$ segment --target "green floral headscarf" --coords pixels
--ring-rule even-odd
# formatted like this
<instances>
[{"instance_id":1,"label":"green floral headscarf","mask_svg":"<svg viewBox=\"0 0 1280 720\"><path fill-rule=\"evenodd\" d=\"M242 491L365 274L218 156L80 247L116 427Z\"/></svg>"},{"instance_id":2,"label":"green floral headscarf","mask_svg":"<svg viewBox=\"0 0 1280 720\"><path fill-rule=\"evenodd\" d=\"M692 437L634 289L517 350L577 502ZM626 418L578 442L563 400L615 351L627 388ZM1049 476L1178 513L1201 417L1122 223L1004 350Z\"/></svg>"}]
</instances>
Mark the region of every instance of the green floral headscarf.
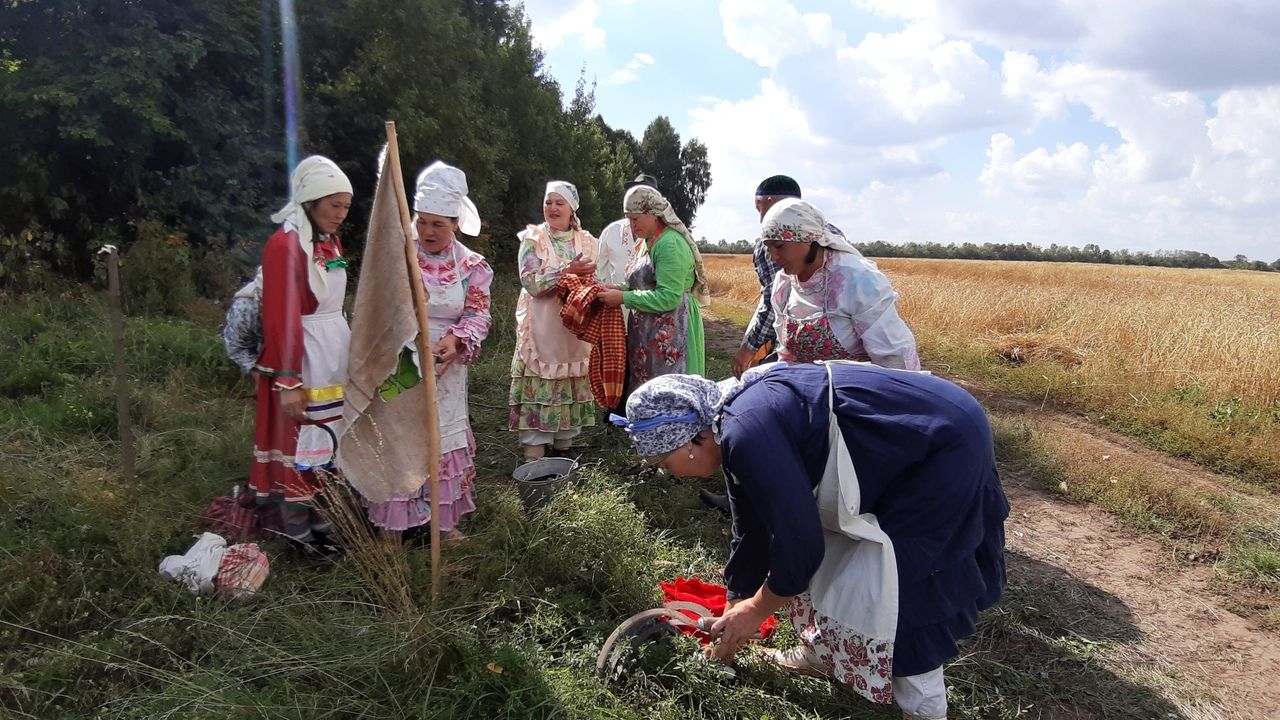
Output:
<instances>
[{"instance_id":1,"label":"green floral headscarf","mask_svg":"<svg viewBox=\"0 0 1280 720\"><path fill-rule=\"evenodd\" d=\"M658 217L669 227L675 229L686 241L693 255L695 279L691 291L695 300L701 308L710 305L710 290L702 257L690 232L671 207L670 202L654 188L643 186L636 186L628 190L624 198L624 214L646 214Z\"/></svg>"}]
</instances>

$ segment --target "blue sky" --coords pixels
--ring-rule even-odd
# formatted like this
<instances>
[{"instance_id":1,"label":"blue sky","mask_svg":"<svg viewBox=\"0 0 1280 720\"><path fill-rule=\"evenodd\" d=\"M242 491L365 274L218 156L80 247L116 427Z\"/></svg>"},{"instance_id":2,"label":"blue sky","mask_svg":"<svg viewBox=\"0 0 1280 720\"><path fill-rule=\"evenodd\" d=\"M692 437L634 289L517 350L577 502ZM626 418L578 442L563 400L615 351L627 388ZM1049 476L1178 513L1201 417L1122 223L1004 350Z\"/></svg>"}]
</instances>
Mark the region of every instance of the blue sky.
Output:
<instances>
[{"instance_id":1,"label":"blue sky","mask_svg":"<svg viewBox=\"0 0 1280 720\"><path fill-rule=\"evenodd\" d=\"M525 0L534 36L546 53L545 68L570 96L582 68L597 85L597 109L610 125L640 134L652 117L666 115L684 138L696 137L708 146L714 180L693 231L712 240L754 237L758 226L750 197L760 179L779 172L795 176L810 200L851 236L861 240L1054 243L1140 250L1199 250L1227 259L1237 254L1270 261L1280 258L1280 38L1280 4L1270 0L1124 0L682 0Z\"/></svg>"}]
</instances>

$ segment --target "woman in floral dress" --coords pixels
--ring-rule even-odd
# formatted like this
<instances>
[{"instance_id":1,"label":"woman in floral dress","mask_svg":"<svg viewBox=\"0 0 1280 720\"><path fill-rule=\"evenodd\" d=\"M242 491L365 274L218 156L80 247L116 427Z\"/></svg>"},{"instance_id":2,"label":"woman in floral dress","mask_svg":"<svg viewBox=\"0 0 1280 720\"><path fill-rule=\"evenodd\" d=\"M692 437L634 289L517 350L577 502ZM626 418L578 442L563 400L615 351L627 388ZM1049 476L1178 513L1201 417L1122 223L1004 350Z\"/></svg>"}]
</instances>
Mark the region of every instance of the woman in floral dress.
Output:
<instances>
[{"instance_id":1,"label":"woman in floral dress","mask_svg":"<svg viewBox=\"0 0 1280 720\"><path fill-rule=\"evenodd\" d=\"M509 429L518 433L525 461L543 458L549 444L555 452L566 452L583 428L595 425L598 408L593 398L588 374L591 345L576 338L562 323L557 288L561 276L567 273L591 277L596 271L597 240L580 226L576 213L580 201L575 185L562 181L548 182L544 198L544 223L530 226L520 233L517 263L522 288L516 308L517 339L511 370Z\"/></svg>"},{"instance_id":2,"label":"woman in floral dress","mask_svg":"<svg viewBox=\"0 0 1280 720\"><path fill-rule=\"evenodd\" d=\"M914 335L896 311L897 294L886 276L828 223L818 209L798 198L785 198L769 209L762 220L762 241L772 260L780 266L771 291L779 359L788 362L810 362L843 359L866 361L885 367L914 370L921 369Z\"/></svg>"},{"instance_id":3,"label":"woman in floral dress","mask_svg":"<svg viewBox=\"0 0 1280 720\"><path fill-rule=\"evenodd\" d=\"M677 477L707 477L723 470L734 516L729 556L725 567L726 611L711 628L715 657L728 663L768 616L786 608L799 642L790 649L770 651L767 656L785 669L832 678L873 703L898 703L909 720L945 720L948 712L944 664L959 654L958 642L974 632L980 613L1000 599L1005 584L1004 523L1010 509L997 473L991 429L981 405L961 387L932 375L846 361L821 364L780 362L748 369L741 379L719 383L689 375L665 375L642 386L628 399L624 424L637 454Z\"/></svg>"},{"instance_id":4,"label":"woman in floral dress","mask_svg":"<svg viewBox=\"0 0 1280 720\"><path fill-rule=\"evenodd\" d=\"M473 492L475 441L468 419L467 387L468 365L478 358L481 346L490 329L490 289L493 273L483 256L466 248L454 235L458 231L474 236L480 232L480 219L469 197L465 174L457 168L438 161L424 169L417 178L414 206L419 270L428 295L429 340L435 357L437 402L440 430L440 517L437 524L442 533L454 532L459 519L475 509ZM368 512L371 523L386 530L401 531L424 527L431 519L430 483L416 493L371 505ZM408 385L417 381L417 367L409 367Z\"/></svg>"},{"instance_id":5,"label":"woman in floral dress","mask_svg":"<svg viewBox=\"0 0 1280 720\"><path fill-rule=\"evenodd\" d=\"M621 305L630 310L627 331L628 365L628 392L654 377L670 373L704 374L705 370L703 328L699 306L709 303L709 292L701 256L688 230L662 195L653 187L635 186L624 197L624 209L635 237L645 239L644 250L628 277L628 290L613 289L602 292L598 297L607 305Z\"/></svg>"}]
</instances>

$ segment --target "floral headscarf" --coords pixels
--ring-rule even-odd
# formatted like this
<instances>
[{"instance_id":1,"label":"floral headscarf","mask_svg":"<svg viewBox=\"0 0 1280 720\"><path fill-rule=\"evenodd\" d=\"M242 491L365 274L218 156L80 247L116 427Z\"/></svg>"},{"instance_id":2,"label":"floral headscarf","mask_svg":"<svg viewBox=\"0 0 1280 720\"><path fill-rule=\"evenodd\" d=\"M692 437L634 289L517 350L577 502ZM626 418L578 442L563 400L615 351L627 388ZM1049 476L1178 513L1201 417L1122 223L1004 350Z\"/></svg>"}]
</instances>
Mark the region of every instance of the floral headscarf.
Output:
<instances>
[{"instance_id":1,"label":"floral headscarf","mask_svg":"<svg viewBox=\"0 0 1280 720\"><path fill-rule=\"evenodd\" d=\"M695 300L701 308L710 305L710 292L702 257L690 232L671 207L670 202L654 188L643 186L636 186L628 190L624 198L624 214L647 214L657 216L669 227L673 228L684 238L691 250L694 260L694 272L695 276L692 291Z\"/></svg>"},{"instance_id":2,"label":"floral headscarf","mask_svg":"<svg viewBox=\"0 0 1280 720\"><path fill-rule=\"evenodd\" d=\"M722 395L720 387L715 382L696 375L668 374L653 379L643 384L632 393L626 404L627 418L611 415L611 422L626 428L637 454L643 457L654 457L667 454L687 443L699 433L711 428Z\"/></svg>"},{"instance_id":3,"label":"floral headscarf","mask_svg":"<svg viewBox=\"0 0 1280 720\"><path fill-rule=\"evenodd\" d=\"M718 420L721 410L744 390L757 382L772 370L786 367L788 363L774 362L747 369L740 380L732 377L718 382L695 375L670 374L657 377L643 384L632 393L626 404L627 417L609 415L613 424L626 428L637 454L643 457L654 457L668 454L688 442L699 433L712 428L719 435Z\"/></svg>"},{"instance_id":4,"label":"floral headscarf","mask_svg":"<svg viewBox=\"0 0 1280 720\"><path fill-rule=\"evenodd\" d=\"M821 212L808 202L795 198L785 198L772 206L766 213L762 221L761 242L773 241L809 243L816 242L820 245L837 251L855 254L860 254L852 244L832 226L827 223Z\"/></svg>"}]
</instances>

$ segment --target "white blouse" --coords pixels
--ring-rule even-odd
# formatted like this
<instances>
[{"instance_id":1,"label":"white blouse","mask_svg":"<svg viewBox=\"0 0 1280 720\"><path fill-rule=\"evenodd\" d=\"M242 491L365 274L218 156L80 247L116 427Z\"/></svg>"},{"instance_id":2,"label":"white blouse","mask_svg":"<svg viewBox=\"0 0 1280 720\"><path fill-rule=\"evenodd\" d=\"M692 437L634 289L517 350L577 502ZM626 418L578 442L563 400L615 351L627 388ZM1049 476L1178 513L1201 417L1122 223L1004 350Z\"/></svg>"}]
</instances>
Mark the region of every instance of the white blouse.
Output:
<instances>
[{"instance_id":1,"label":"white blouse","mask_svg":"<svg viewBox=\"0 0 1280 720\"><path fill-rule=\"evenodd\" d=\"M774 279L771 294L775 314L774 326L779 338L785 337L788 318L799 321L817 318L825 313L835 337L851 354L866 353L875 365L917 371L920 366L914 335L899 315L896 307L897 295L888 279L872 261L860 255L827 249L823 265L806 282L779 270ZM793 360L784 345L778 349L780 360Z\"/></svg>"}]
</instances>

